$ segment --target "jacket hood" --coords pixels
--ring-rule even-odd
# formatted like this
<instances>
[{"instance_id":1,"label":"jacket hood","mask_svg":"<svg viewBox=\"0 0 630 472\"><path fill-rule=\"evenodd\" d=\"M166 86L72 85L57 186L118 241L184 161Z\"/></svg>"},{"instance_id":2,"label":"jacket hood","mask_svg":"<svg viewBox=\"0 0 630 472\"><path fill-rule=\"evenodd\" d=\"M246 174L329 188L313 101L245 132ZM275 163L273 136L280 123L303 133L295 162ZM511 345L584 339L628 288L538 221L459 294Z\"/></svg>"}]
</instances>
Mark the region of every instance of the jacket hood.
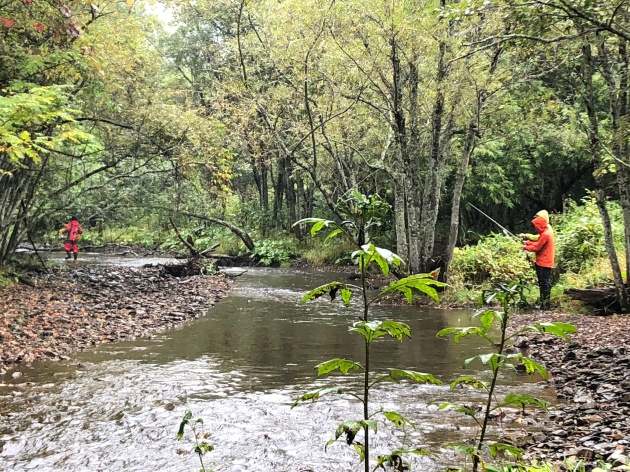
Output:
<instances>
[{"instance_id":1,"label":"jacket hood","mask_svg":"<svg viewBox=\"0 0 630 472\"><path fill-rule=\"evenodd\" d=\"M539 234L542 234L548 227L548 223L546 219L542 216L536 216L532 221L532 223Z\"/></svg>"},{"instance_id":2,"label":"jacket hood","mask_svg":"<svg viewBox=\"0 0 630 472\"><path fill-rule=\"evenodd\" d=\"M549 224L549 213L545 210L539 210L541 211L537 212L535 216L544 218L547 224Z\"/></svg>"}]
</instances>

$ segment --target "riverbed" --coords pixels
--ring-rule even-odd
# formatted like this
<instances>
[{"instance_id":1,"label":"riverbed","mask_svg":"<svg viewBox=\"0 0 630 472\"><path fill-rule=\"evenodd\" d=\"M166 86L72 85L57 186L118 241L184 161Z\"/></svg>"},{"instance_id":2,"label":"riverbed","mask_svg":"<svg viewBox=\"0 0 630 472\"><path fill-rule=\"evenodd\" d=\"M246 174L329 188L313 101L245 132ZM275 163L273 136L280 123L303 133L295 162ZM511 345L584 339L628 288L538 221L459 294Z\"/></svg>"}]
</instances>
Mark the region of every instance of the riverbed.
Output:
<instances>
[{"instance_id":1,"label":"riverbed","mask_svg":"<svg viewBox=\"0 0 630 472\"><path fill-rule=\"evenodd\" d=\"M345 275L311 270L250 269L237 279L230 293L203 317L152 339L106 344L78 353L61 362L37 362L21 367L22 377L0 376L0 470L77 471L198 471L200 462L189 452L193 443L189 433L181 443L175 439L179 423L186 410L191 410L195 418L202 418L214 450L203 459L209 469L220 471L359 471L358 457L342 440L324 449L340 422L361 417L360 404L338 396L325 397L316 403L291 408L292 401L308 391L327 386L357 387L359 379L351 375L317 379L314 366L334 356L362 361L362 338L346 329L360 315L355 308L345 309L339 300L322 299L302 305L299 300L307 290ZM376 319L392 318L410 324L413 338L402 343L387 338L375 342L372 367L377 371L392 367L432 373L446 384L442 386L386 384L374 391L372 409L398 410L416 424L416 429L398 430L382 424L374 437L372 457L402 446L432 450L438 455L414 459L414 470L437 472L449 464L462 464L442 446L445 442L472 439L476 430L456 414L439 410L432 402L463 401L470 405L482 398L467 390L450 391L447 384L460 375L475 373L475 368L463 370L463 360L488 349L473 338L457 344L434 336L443 327L470 325L470 310L426 310L415 307L375 307L371 316ZM506 372L501 379L501 394L513 390L553 400L553 391L519 374ZM508 436L523 436L526 425L507 421L499 425Z\"/></svg>"}]
</instances>

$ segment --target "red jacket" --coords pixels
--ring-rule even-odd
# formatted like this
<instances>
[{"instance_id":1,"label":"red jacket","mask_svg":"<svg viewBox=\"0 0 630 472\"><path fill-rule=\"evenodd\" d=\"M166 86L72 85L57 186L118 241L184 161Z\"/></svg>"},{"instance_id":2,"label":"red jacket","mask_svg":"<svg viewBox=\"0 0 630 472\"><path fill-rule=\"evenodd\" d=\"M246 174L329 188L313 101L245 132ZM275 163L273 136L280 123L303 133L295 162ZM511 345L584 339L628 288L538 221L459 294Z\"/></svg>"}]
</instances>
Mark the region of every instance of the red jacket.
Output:
<instances>
[{"instance_id":1,"label":"red jacket","mask_svg":"<svg viewBox=\"0 0 630 472\"><path fill-rule=\"evenodd\" d=\"M539 216L531 220L536 230L540 235L538 241L525 241L524 246L525 250L536 253L536 264L541 267L552 268L554 267L554 250L555 246L553 233L546 220L542 217Z\"/></svg>"},{"instance_id":2,"label":"red jacket","mask_svg":"<svg viewBox=\"0 0 630 472\"><path fill-rule=\"evenodd\" d=\"M68 223L66 227L61 233L63 234L67 233L67 240L74 242L78 241L79 235L83 232L82 228L77 220L73 220Z\"/></svg>"}]
</instances>

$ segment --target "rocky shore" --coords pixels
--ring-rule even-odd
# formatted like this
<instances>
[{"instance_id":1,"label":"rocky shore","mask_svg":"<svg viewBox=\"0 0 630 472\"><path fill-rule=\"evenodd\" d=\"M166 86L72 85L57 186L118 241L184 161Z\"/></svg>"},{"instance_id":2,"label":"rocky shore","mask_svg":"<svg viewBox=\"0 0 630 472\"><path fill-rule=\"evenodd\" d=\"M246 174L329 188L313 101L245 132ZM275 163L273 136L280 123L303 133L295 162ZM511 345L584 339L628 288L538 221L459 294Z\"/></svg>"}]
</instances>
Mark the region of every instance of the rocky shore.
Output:
<instances>
[{"instance_id":1,"label":"rocky shore","mask_svg":"<svg viewBox=\"0 0 630 472\"><path fill-rule=\"evenodd\" d=\"M512 319L519 325L530 325L538 321L564 322L573 324L578 329L568 343L556 337L537 335L529 335L524 341L530 356L545 365L551 377L551 385L556 388L559 402L550 412L548 426L540 432L533 434L527 447L527 455L532 458L556 462L572 456L587 463L594 464L599 460L614 462L620 458L625 461L630 451L630 337L628 330L629 316L600 317L596 316L550 314L543 315L517 315Z\"/></svg>"},{"instance_id":2,"label":"rocky shore","mask_svg":"<svg viewBox=\"0 0 630 472\"><path fill-rule=\"evenodd\" d=\"M153 333L172 328L179 324L201 316L228 292L232 280L223 276L194 276L180 279L163 275L158 267L129 268L97 266L72 268L38 276L32 280L34 286L21 285L0 290L0 372L12 368L18 363L30 362L36 359L62 359L71 353L100 343L150 337Z\"/></svg>"}]
</instances>

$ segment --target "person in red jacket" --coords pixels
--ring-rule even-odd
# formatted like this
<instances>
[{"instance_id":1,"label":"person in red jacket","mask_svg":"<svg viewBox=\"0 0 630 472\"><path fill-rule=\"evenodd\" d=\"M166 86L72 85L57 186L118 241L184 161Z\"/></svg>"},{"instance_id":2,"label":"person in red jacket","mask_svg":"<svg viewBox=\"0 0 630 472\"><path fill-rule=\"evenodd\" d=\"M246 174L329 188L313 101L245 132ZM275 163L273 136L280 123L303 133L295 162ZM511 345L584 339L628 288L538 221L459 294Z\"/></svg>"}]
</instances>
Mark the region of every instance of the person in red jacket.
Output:
<instances>
[{"instance_id":1,"label":"person in red jacket","mask_svg":"<svg viewBox=\"0 0 630 472\"><path fill-rule=\"evenodd\" d=\"M78 245L79 235L83 233L83 230L76 217L72 216L70 221L64 229L60 230L59 234L67 234L65 245L65 250L67 255L66 260L70 259L72 254L75 260L77 260L78 254Z\"/></svg>"},{"instance_id":2,"label":"person in red jacket","mask_svg":"<svg viewBox=\"0 0 630 472\"><path fill-rule=\"evenodd\" d=\"M554 266L554 253L555 247L553 231L549 225L548 219L538 213L532 222L539 236L536 241L528 240L524 241L523 245L523 249L536 254L535 267L540 293L540 308L544 310L549 308L549 304L551 289L551 273Z\"/></svg>"}]
</instances>

